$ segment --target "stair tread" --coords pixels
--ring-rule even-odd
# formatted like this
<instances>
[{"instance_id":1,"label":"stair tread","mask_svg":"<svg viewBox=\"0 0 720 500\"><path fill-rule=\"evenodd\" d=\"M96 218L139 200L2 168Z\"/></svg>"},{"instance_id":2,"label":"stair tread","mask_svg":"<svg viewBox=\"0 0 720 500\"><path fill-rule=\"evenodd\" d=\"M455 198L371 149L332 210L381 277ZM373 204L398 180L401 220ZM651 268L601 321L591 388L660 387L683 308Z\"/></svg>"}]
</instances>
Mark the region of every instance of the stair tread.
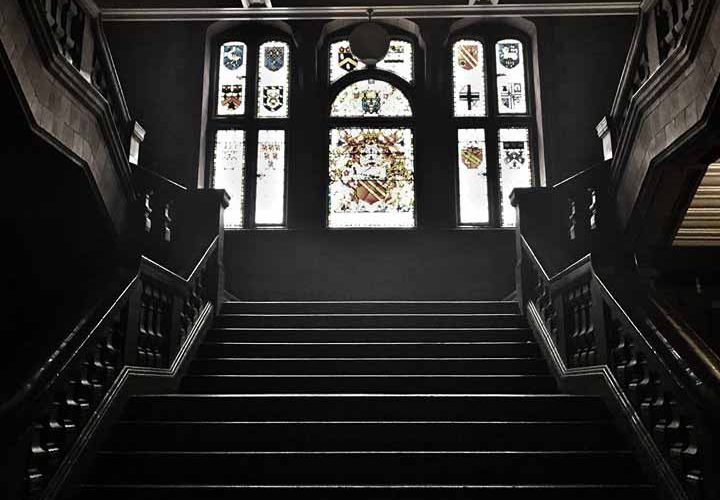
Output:
<instances>
[{"instance_id":1,"label":"stair tread","mask_svg":"<svg viewBox=\"0 0 720 500\"><path fill-rule=\"evenodd\" d=\"M556 383L516 301L282 301L242 300L225 303L175 393L133 395L98 456L87 482L79 490L80 498L103 495L109 498L235 498L238 493L248 498L299 489L315 498L402 499L438 498L463 500L488 495L502 499L531 499L550 491L563 500L583 495L589 500L608 497L650 499L653 489L639 472L633 453L613 424L601 397L558 393Z\"/></svg>"}]
</instances>

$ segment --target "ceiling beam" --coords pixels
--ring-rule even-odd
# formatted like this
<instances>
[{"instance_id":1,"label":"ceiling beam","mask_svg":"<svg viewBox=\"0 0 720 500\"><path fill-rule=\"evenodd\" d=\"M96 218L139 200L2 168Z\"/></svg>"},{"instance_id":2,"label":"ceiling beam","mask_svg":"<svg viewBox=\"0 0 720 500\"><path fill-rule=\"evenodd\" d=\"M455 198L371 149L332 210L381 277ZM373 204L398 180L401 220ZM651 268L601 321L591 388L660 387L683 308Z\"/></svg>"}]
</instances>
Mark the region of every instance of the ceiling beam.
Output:
<instances>
[{"instance_id":1,"label":"ceiling beam","mask_svg":"<svg viewBox=\"0 0 720 500\"><path fill-rule=\"evenodd\" d=\"M378 19L405 18L417 19L422 18L512 17L567 16L634 16L638 14L640 1L628 2L599 2L565 3L561 2L489 5L416 5L375 7L373 18ZM103 21L143 22L152 21L233 21L266 20L312 20L367 19L367 7L358 7L276 7L269 9L264 7L234 8L112 8L102 9Z\"/></svg>"}]
</instances>

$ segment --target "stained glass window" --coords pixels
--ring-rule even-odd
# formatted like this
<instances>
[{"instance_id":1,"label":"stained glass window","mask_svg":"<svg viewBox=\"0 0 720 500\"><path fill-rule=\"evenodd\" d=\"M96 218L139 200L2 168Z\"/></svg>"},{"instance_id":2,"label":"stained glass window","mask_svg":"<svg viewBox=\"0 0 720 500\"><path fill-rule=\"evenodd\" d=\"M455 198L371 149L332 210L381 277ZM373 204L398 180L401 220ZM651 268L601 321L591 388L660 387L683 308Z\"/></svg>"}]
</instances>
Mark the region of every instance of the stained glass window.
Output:
<instances>
[{"instance_id":1,"label":"stained glass window","mask_svg":"<svg viewBox=\"0 0 720 500\"><path fill-rule=\"evenodd\" d=\"M486 116L486 90L484 52L482 43L476 40L462 39L454 43L452 51L453 99L454 117L481 117Z\"/></svg>"},{"instance_id":2,"label":"stained glass window","mask_svg":"<svg viewBox=\"0 0 720 500\"><path fill-rule=\"evenodd\" d=\"M329 159L329 228L373 228L387 227L398 228L415 227L413 134L409 128L333 128L330 132Z\"/></svg>"},{"instance_id":3,"label":"stained glass window","mask_svg":"<svg viewBox=\"0 0 720 500\"><path fill-rule=\"evenodd\" d=\"M460 224L483 224L489 222L489 216L487 170L487 155L484 129L458 129L458 147L457 154Z\"/></svg>"},{"instance_id":4,"label":"stained glass window","mask_svg":"<svg viewBox=\"0 0 720 500\"><path fill-rule=\"evenodd\" d=\"M245 151L245 132L241 130L218 130L215 136L214 159L214 169L212 183L213 188L222 188L231 196L230 204L224 212L225 227L234 228L239 228L243 226Z\"/></svg>"},{"instance_id":5,"label":"stained glass window","mask_svg":"<svg viewBox=\"0 0 720 500\"><path fill-rule=\"evenodd\" d=\"M257 168L255 209L255 223L259 225L280 225L284 224L285 176L285 130L259 130L258 135Z\"/></svg>"},{"instance_id":6,"label":"stained glass window","mask_svg":"<svg viewBox=\"0 0 720 500\"><path fill-rule=\"evenodd\" d=\"M523 46L521 42L513 39L505 39L497 42L495 46L497 81L497 93L498 111L502 114L522 114L527 113L527 105L525 79L525 67L523 55Z\"/></svg>"},{"instance_id":7,"label":"stained glass window","mask_svg":"<svg viewBox=\"0 0 720 500\"><path fill-rule=\"evenodd\" d=\"M247 66L247 48L244 42L231 41L223 44L220 48L220 55L218 75L217 115L243 115L245 111L245 101L247 93L246 82Z\"/></svg>"},{"instance_id":8,"label":"stained glass window","mask_svg":"<svg viewBox=\"0 0 720 500\"><path fill-rule=\"evenodd\" d=\"M529 140L529 130L525 128L500 128L498 138L500 191L502 207L502 226L515 226L515 210L510 203L509 196L512 190L519 187L530 187L532 182L532 170Z\"/></svg>"},{"instance_id":9,"label":"stained glass window","mask_svg":"<svg viewBox=\"0 0 720 500\"><path fill-rule=\"evenodd\" d=\"M387 71L395 74L411 84L413 80L413 45L409 42L401 40L391 40L388 52L384 59L375 66L379 69ZM333 83L352 71L364 69L365 65L352 54L348 40L342 40L330 44L329 55L329 69L330 83Z\"/></svg>"},{"instance_id":10,"label":"stained glass window","mask_svg":"<svg viewBox=\"0 0 720 500\"><path fill-rule=\"evenodd\" d=\"M258 58L257 117L262 118L284 118L288 117L290 86L289 82L290 72L290 48L288 43L280 41L269 41L259 45Z\"/></svg>"},{"instance_id":11,"label":"stained glass window","mask_svg":"<svg viewBox=\"0 0 720 500\"><path fill-rule=\"evenodd\" d=\"M368 79L355 82L342 89L332 103L331 112L331 117L410 117L412 113L409 101L402 91L386 81Z\"/></svg>"}]
</instances>

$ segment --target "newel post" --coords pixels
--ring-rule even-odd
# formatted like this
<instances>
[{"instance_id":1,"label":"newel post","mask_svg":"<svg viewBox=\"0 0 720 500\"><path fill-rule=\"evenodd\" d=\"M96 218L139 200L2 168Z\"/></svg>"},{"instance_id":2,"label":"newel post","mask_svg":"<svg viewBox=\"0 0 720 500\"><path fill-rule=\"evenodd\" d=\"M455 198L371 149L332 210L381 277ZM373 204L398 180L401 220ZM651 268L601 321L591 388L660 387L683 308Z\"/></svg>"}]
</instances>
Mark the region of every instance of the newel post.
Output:
<instances>
[{"instance_id":1,"label":"newel post","mask_svg":"<svg viewBox=\"0 0 720 500\"><path fill-rule=\"evenodd\" d=\"M124 365L132 365L136 364L137 358L137 351L139 327L141 319L142 297L142 276L140 272L133 284L128 301L128 311L125 336L124 357Z\"/></svg>"},{"instance_id":2,"label":"newel post","mask_svg":"<svg viewBox=\"0 0 720 500\"><path fill-rule=\"evenodd\" d=\"M532 290L536 286L532 263L528 262L523 247L523 236L532 225L538 223L536 210L540 208L539 204L546 194L547 188L515 188L510 195L511 204L516 210L516 256L515 279L517 300L520 308L524 312Z\"/></svg>"}]
</instances>

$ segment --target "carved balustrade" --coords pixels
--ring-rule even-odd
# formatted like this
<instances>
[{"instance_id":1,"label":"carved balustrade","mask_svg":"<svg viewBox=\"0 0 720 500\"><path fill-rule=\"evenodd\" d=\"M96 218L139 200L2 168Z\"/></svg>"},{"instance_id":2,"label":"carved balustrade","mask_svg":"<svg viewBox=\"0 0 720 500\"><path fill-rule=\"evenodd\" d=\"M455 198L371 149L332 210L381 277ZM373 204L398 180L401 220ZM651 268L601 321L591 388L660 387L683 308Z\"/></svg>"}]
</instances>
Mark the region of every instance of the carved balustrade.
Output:
<instances>
[{"instance_id":1,"label":"carved balustrade","mask_svg":"<svg viewBox=\"0 0 720 500\"><path fill-rule=\"evenodd\" d=\"M720 495L720 464L716 449L720 423L720 365L699 338L664 305L649 286L623 264L622 254L612 231L612 215L602 212L605 201L602 194L607 188L592 184L600 178L588 170L579 177L550 189L542 188L519 189L512 194L518 213L517 242L518 264L516 276L518 296L522 306L541 328L568 372L605 366L675 477L678 491L690 499L713 499ZM572 252L554 253L550 250L580 240L583 244Z\"/></svg>"},{"instance_id":2,"label":"carved balustrade","mask_svg":"<svg viewBox=\"0 0 720 500\"><path fill-rule=\"evenodd\" d=\"M137 131L129 112L99 16L99 9L92 0L26 0L26 13L32 27L41 30L40 37L51 52L56 54L75 72L82 77L75 84L84 82L107 102L108 110L116 128L126 153L138 145L144 137L144 131Z\"/></svg>"},{"instance_id":3,"label":"carved balustrade","mask_svg":"<svg viewBox=\"0 0 720 500\"><path fill-rule=\"evenodd\" d=\"M640 89L660 67L668 61L673 53L683 48L686 37L696 25L703 22L702 16L695 16L696 12L703 9L710 3L706 0L644 0L641 5L640 17L636 29L613 107L612 117L615 128L619 131L631 108L630 102Z\"/></svg>"},{"instance_id":4,"label":"carved balustrade","mask_svg":"<svg viewBox=\"0 0 720 500\"><path fill-rule=\"evenodd\" d=\"M222 257L223 225L222 213L228 202L226 192L214 190L188 190L160 177L144 172L136 180L137 188L150 187L163 196L163 204L157 205L153 195L137 199L136 218L131 218L138 230L124 245L131 254L139 255L139 262L118 271L118 275L43 367L15 396L0 407L0 439L14 460L12 464L0 469L6 491L5 498L53 498L87 443L82 433L92 432L90 423L96 413L103 415L102 405L107 403L127 376L120 375L135 367L151 370L173 370L179 354L186 351L201 318L210 319L222 299L224 290ZM162 208L176 205L178 214L177 227L170 212ZM166 244L158 252L157 239Z\"/></svg>"}]
</instances>

